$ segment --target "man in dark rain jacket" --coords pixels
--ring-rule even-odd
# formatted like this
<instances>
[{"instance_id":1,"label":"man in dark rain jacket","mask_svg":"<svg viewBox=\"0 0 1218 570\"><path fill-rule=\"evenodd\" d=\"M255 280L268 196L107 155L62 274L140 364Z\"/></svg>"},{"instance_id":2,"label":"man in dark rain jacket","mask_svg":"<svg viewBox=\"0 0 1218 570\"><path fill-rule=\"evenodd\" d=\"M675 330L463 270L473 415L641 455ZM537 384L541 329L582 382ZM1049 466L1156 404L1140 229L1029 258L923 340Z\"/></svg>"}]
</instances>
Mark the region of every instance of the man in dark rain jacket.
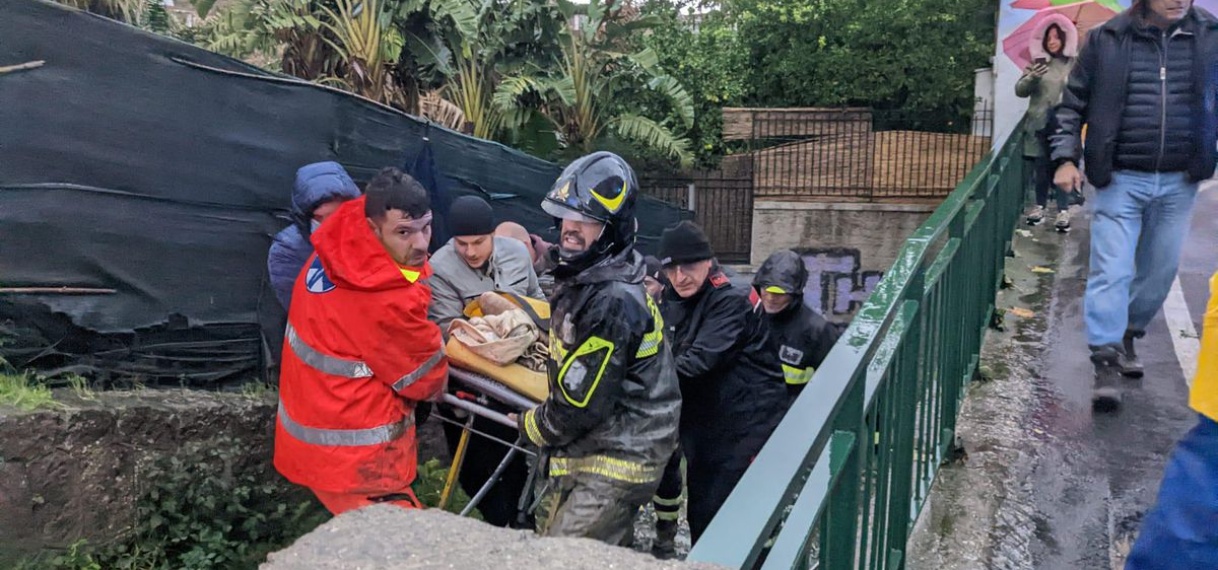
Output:
<instances>
[{"instance_id":1,"label":"man in dark rain jacket","mask_svg":"<svg viewBox=\"0 0 1218 570\"><path fill-rule=\"evenodd\" d=\"M749 302L747 291L733 287L719 266L704 232L692 222L683 222L663 233L658 253L668 283L661 309L671 342L683 399L681 447L687 463L688 515L692 538L696 541L729 495L786 410L788 398L781 370L764 362L765 333Z\"/></svg>"},{"instance_id":2,"label":"man in dark rain jacket","mask_svg":"<svg viewBox=\"0 0 1218 570\"><path fill-rule=\"evenodd\" d=\"M627 545L633 540L633 522L638 509L653 497L666 464L676 447L681 400L659 310L644 289L644 258L634 250L638 185L633 169L617 155L598 151L568 165L542 203L543 209L562 221L555 274L556 288L552 301L548 400L520 415L517 421L525 436L549 455L548 476L536 522L542 535L592 538L614 545Z\"/></svg>"},{"instance_id":3,"label":"man in dark rain jacket","mask_svg":"<svg viewBox=\"0 0 1218 570\"><path fill-rule=\"evenodd\" d=\"M802 391L839 337L837 329L804 303L802 295L808 279L808 270L799 255L789 250L781 250L774 253L762 264L753 280L753 286L760 298L754 308L769 332L767 351L772 360L781 368L792 401Z\"/></svg>"}]
</instances>

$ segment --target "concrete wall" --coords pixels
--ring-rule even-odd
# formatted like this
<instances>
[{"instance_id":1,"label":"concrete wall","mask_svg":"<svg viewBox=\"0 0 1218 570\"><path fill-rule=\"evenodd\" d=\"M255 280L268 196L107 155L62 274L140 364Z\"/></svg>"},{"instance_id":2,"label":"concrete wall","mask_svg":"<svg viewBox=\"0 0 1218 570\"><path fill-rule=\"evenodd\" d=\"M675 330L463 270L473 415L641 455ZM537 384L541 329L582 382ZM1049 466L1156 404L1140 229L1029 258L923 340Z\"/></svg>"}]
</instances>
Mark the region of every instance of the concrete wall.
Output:
<instances>
[{"instance_id":1,"label":"concrete wall","mask_svg":"<svg viewBox=\"0 0 1218 570\"><path fill-rule=\"evenodd\" d=\"M785 248L794 249L803 255L811 275L804 299L832 322L848 322L895 259L905 239L914 232L935 208L935 204L879 204L758 201L754 205L751 264L754 270L774 251Z\"/></svg>"}]
</instances>

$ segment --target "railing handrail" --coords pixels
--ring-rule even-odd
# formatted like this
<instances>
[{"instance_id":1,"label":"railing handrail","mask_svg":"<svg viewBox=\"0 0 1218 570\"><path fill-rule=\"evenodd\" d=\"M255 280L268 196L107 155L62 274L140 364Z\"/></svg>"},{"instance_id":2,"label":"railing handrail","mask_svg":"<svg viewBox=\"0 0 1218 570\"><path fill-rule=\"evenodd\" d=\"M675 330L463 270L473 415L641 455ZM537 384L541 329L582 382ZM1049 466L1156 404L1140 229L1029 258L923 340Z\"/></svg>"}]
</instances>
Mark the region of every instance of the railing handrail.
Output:
<instances>
[{"instance_id":1,"label":"railing handrail","mask_svg":"<svg viewBox=\"0 0 1218 570\"><path fill-rule=\"evenodd\" d=\"M981 190L996 183L995 168L1002 169L1023 137L1013 134L1000 149L990 150L925 222L906 240L894 262L815 374L809 386L794 403L692 551L688 559L747 569L755 563L784 514L784 508L805 485L801 476L819 477L827 473L830 452L826 448L834 433L833 420L859 382L868 382L863 409L868 410L898 339L887 350L883 347L889 331L901 317L908 301L922 292L932 247L965 216L970 205ZM829 490L811 497L799 496L799 521L815 521L824 509Z\"/></svg>"}]
</instances>

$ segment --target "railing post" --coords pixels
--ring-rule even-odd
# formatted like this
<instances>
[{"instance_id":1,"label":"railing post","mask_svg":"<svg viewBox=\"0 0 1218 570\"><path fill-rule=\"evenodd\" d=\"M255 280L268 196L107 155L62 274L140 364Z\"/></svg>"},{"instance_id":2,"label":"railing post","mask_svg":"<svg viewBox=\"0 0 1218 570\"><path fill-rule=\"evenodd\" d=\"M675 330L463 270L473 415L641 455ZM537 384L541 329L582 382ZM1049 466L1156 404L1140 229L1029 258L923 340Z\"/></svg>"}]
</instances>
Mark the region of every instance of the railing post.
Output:
<instances>
[{"instance_id":1,"label":"railing post","mask_svg":"<svg viewBox=\"0 0 1218 570\"><path fill-rule=\"evenodd\" d=\"M842 482L831 496L821 524L820 543L820 567L826 569L853 568L858 542L858 525L860 510L866 506L860 504L859 498L864 456L871 444L872 436L865 420L864 407L866 380L866 368L854 379L852 387L834 421L834 431L855 433L853 450L845 457L839 477Z\"/></svg>"}]
</instances>

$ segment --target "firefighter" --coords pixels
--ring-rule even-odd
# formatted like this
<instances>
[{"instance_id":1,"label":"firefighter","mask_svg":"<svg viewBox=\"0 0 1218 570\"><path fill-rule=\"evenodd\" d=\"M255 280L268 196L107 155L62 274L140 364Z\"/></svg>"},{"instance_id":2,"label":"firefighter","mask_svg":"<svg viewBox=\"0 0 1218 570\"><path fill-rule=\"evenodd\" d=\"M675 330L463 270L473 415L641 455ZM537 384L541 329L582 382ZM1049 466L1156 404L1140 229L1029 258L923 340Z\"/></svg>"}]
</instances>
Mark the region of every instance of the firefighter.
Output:
<instances>
[{"instance_id":1,"label":"firefighter","mask_svg":"<svg viewBox=\"0 0 1218 570\"><path fill-rule=\"evenodd\" d=\"M658 308L645 292L643 257L633 249L638 225L634 217L639 184L631 167L621 158L606 151L581 157L567 167L543 201L542 208L561 222L560 240L554 272L556 287L552 301L548 400L518 417L519 430L548 456L548 473L537 518L538 530L542 535L591 538L615 545L629 545L633 539L633 521L638 509L653 497L664 468L676 446L680 396Z\"/></svg>"},{"instance_id":2,"label":"firefighter","mask_svg":"<svg viewBox=\"0 0 1218 570\"><path fill-rule=\"evenodd\" d=\"M432 292L426 282L432 271L427 261L432 217L427 192L417 182L397 169L385 168L368 183L365 196L345 203L311 236L316 249L296 281L285 336L273 464L288 480L311 489L328 510L335 514L375 503L388 503L409 508L421 506L410 487L416 476L415 406L442 391L449 367L442 351L440 328L426 318Z\"/></svg>"},{"instance_id":3,"label":"firefighter","mask_svg":"<svg viewBox=\"0 0 1218 570\"><path fill-rule=\"evenodd\" d=\"M839 337L838 329L804 303L802 295L808 279L808 270L799 255L789 250L781 250L774 253L762 264L753 280L753 287L759 297L754 309L769 332L767 349L776 366L781 368L791 400L799 395Z\"/></svg>"},{"instance_id":4,"label":"firefighter","mask_svg":"<svg viewBox=\"0 0 1218 570\"><path fill-rule=\"evenodd\" d=\"M753 313L747 291L734 287L718 264L705 233L694 223L684 221L662 233L658 254L667 283L661 309L673 349L674 361L682 392L683 408L680 436L682 452L686 460L687 512L692 538L696 542L780 420L788 398L781 371L767 364L763 354L767 339L758 316Z\"/></svg>"},{"instance_id":5,"label":"firefighter","mask_svg":"<svg viewBox=\"0 0 1218 570\"><path fill-rule=\"evenodd\" d=\"M652 546L652 555L659 559L665 560L678 558L675 541L679 527L679 511L682 500L683 482L680 466L681 462L681 453L678 445L678 450L674 452L665 468L658 488L652 502L656 518L655 531L656 536ZM646 271L644 282L647 293L658 305L662 300L662 294L665 287L662 266L657 258L649 255L644 258Z\"/></svg>"}]
</instances>

